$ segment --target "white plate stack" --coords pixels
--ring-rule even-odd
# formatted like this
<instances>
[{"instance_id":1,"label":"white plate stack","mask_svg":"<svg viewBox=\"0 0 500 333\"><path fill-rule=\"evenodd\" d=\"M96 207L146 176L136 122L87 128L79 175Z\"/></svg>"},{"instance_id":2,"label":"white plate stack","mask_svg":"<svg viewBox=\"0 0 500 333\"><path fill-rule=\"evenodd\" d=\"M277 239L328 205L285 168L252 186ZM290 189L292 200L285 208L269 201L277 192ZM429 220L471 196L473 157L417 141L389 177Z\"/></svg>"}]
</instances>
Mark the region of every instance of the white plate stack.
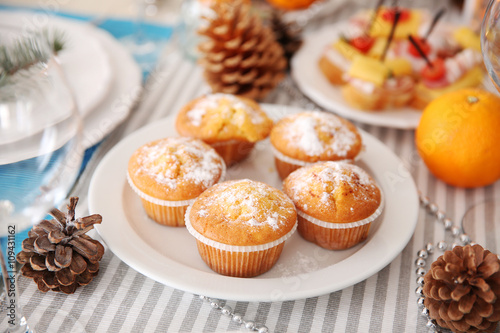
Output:
<instances>
[{"instance_id":1,"label":"white plate stack","mask_svg":"<svg viewBox=\"0 0 500 333\"><path fill-rule=\"evenodd\" d=\"M142 89L142 82L141 71L132 57L122 45L109 33L88 23L57 17L41 12L13 11L0 11L0 43L4 44L21 35L34 31L48 30L62 32L64 37L64 48L58 55L60 62L72 89L80 112L83 118L83 143L86 149L99 142L126 118L134 105Z\"/></svg>"}]
</instances>

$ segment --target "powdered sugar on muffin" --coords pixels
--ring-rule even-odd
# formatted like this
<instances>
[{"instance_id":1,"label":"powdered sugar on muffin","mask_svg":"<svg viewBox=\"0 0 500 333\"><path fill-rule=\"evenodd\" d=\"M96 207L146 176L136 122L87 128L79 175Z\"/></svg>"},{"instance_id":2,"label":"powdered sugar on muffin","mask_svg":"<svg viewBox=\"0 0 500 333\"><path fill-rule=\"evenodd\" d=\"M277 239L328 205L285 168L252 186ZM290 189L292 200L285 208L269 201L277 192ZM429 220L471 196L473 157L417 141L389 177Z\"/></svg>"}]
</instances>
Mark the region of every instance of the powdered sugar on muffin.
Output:
<instances>
[{"instance_id":1,"label":"powdered sugar on muffin","mask_svg":"<svg viewBox=\"0 0 500 333\"><path fill-rule=\"evenodd\" d=\"M264 183L244 179L242 180L228 181L218 184L204 192L194 203L190 215L190 219L194 228L209 238L223 243L230 243L234 245L252 245L263 244L269 241L268 237L273 234L273 241L286 234L293 227L296 217L295 207L290 199L282 192ZM238 235L229 242L225 239L227 234Z\"/></svg>"},{"instance_id":2,"label":"powdered sugar on muffin","mask_svg":"<svg viewBox=\"0 0 500 333\"><path fill-rule=\"evenodd\" d=\"M314 217L325 221L336 222L350 222L363 219L371 214L379 207L381 199L381 193L374 180L361 168L355 165L339 162L322 162L294 171L284 180L284 191L292 200L298 208Z\"/></svg>"},{"instance_id":3,"label":"powdered sugar on muffin","mask_svg":"<svg viewBox=\"0 0 500 333\"><path fill-rule=\"evenodd\" d=\"M359 138L356 133L349 129L338 117L320 112L311 112L306 114L302 114L294 117L290 125L287 137L291 145L294 144L309 156L320 155L329 150L335 152L335 154L341 157L347 157L348 153Z\"/></svg>"},{"instance_id":4,"label":"powdered sugar on muffin","mask_svg":"<svg viewBox=\"0 0 500 333\"><path fill-rule=\"evenodd\" d=\"M203 117L206 115L207 111L221 107L220 113L228 113L232 112L232 109L238 110L242 110L249 115L253 124L261 124L264 120L262 115L246 104L240 99L232 95L219 93L208 95L197 101L187 113L187 116L191 121L194 126L201 126ZM233 121L238 124L242 124L243 120L241 116L233 118Z\"/></svg>"},{"instance_id":5,"label":"powdered sugar on muffin","mask_svg":"<svg viewBox=\"0 0 500 333\"><path fill-rule=\"evenodd\" d=\"M323 160L330 160L353 159L358 155L362 147L362 142L361 137L356 128L353 124L346 120L326 112L311 111L292 115L282 119L276 124L271 133L271 142L274 148L286 156L299 160L307 162L315 162Z\"/></svg>"},{"instance_id":6,"label":"powdered sugar on muffin","mask_svg":"<svg viewBox=\"0 0 500 333\"><path fill-rule=\"evenodd\" d=\"M146 174L159 183L164 184L175 189L180 181L196 184L201 184L205 187L212 186L220 171L221 159L213 149L207 150L207 146L200 141L187 138L170 138L167 140L159 140L144 146L138 150L137 159L140 166L136 169L136 174Z\"/></svg>"},{"instance_id":7,"label":"powdered sugar on muffin","mask_svg":"<svg viewBox=\"0 0 500 333\"><path fill-rule=\"evenodd\" d=\"M272 123L271 119L263 112L258 104L253 101L243 98L227 94L216 93L204 96L196 99L191 102L182 109L179 114L176 121L176 127L181 135L200 138L207 142L211 143L217 140L247 140L251 142L255 142L264 138L268 135L271 129Z\"/></svg>"}]
</instances>

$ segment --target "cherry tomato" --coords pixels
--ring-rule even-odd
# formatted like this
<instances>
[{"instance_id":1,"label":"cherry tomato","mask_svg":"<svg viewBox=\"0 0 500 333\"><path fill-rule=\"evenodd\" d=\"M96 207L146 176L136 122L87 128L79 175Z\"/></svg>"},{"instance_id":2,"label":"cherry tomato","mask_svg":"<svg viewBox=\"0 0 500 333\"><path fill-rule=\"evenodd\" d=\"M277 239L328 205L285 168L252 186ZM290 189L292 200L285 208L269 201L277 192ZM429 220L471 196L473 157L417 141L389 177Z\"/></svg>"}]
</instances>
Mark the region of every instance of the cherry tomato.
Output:
<instances>
[{"instance_id":1,"label":"cherry tomato","mask_svg":"<svg viewBox=\"0 0 500 333\"><path fill-rule=\"evenodd\" d=\"M418 38L414 38L414 39L417 43L422 51L423 51L425 55L429 54L431 50L431 47L429 43L421 38L417 37ZM418 51L412 43L409 43L408 50L409 53L415 57L421 57L420 53Z\"/></svg>"},{"instance_id":2,"label":"cherry tomato","mask_svg":"<svg viewBox=\"0 0 500 333\"><path fill-rule=\"evenodd\" d=\"M421 82L428 88L431 89L438 89L443 88L449 85L450 84L446 77L444 77L436 81L432 81L423 79L422 80Z\"/></svg>"},{"instance_id":3,"label":"cherry tomato","mask_svg":"<svg viewBox=\"0 0 500 333\"><path fill-rule=\"evenodd\" d=\"M382 10L381 15L381 16L384 20L389 22L393 22L395 18L396 8L390 8ZM411 14L410 10L406 9L398 8L400 12L399 23L402 22L409 20Z\"/></svg>"},{"instance_id":4,"label":"cherry tomato","mask_svg":"<svg viewBox=\"0 0 500 333\"><path fill-rule=\"evenodd\" d=\"M440 58L436 58L432 63L432 67L427 64L422 70L421 73L422 78L423 78L428 81L438 81L442 79L445 75L446 74L446 70L444 62L444 60Z\"/></svg>"},{"instance_id":5,"label":"cherry tomato","mask_svg":"<svg viewBox=\"0 0 500 333\"><path fill-rule=\"evenodd\" d=\"M366 53L370 50L373 45L375 41L375 39L369 36L359 36L361 37L357 37L350 40L350 44L361 52Z\"/></svg>"}]
</instances>

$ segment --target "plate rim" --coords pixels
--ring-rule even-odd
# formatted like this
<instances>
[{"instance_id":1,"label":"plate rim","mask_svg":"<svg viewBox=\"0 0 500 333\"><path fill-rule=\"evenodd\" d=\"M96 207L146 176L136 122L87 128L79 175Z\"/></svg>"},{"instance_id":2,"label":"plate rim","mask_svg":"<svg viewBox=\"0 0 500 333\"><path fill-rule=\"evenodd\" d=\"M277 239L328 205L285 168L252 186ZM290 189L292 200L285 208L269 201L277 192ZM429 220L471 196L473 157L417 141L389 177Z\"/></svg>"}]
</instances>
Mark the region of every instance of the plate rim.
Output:
<instances>
[{"instance_id":1,"label":"plate rim","mask_svg":"<svg viewBox=\"0 0 500 333\"><path fill-rule=\"evenodd\" d=\"M331 266L310 273L307 281L303 280L297 290L284 290L282 281L284 277L274 278L242 279L223 276L213 272L199 271L163 256L147 244L127 222L125 227L107 229L109 224L97 225L96 229L108 247L119 258L132 268L145 275L165 285L195 294L202 294L206 296L239 301L280 301L300 299L322 295L349 287L370 277L392 262L402 251L413 235L418 219L418 195L414 181L409 172L403 180L407 205L403 213L406 217L399 216L397 220L404 220L408 223L396 239L381 233L381 227L387 228L393 224L397 229L397 222L381 224L373 238L349 257ZM112 182L121 179L120 190L126 185L125 174L120 176L112 167L117 161L117 156L123 155L121 163L126 156L126 162L138 143L142 134L163 128L165 123L174 119L175 113L165 118L145 126L126 137L108 152L96 169L90 183L88 199L90 213L99 213L103 209L101 182L103 178ZM364 265L354 267L363 274L354 276L348 275L333 285L324 283L324 277L331 277L328 273L343 272L352 269L352 258L357 259L362 255L372 256L375 243L386 248L377 251L377 262L369 267ZM367 132L360 130L367 146L377 145L377 151L382 148L384 156L388 154L389 158L379 159L373 163L386 163L390 159L397 164L384 172L404 172L404 164L386 145ZM390 212L397 209L391 199L396 194L387 192L385 179L377 179L386 194L386 202L384 217ZM292 107L264 104L263 108L268 112L278 112L283 116L283 107L288 110L298 109ZM111 175L106 173L108 168L116 172ZM124 216L123 210L117 214ZM147 255L147 260L140 255ZM106 184L107 189L113 186ZM151 262L155 265L152 269ZM119 216L113 216L117 220Z\"/></svg>"}]
</instances>

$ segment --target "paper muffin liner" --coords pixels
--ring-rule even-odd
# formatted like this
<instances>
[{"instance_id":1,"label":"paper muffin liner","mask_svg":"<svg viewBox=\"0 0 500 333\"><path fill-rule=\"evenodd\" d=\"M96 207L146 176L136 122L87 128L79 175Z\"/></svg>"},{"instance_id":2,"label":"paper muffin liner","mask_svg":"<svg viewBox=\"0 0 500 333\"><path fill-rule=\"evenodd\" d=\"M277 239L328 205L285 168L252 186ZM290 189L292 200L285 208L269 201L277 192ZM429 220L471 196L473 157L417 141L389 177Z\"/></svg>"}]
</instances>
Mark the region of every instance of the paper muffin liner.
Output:
<instances>
[{"instance_id":1,"label":"paper muffin liner","mask_svg":"<svg viewBox=\"0 0 500 333\"><path fill-rule=\"evenodd\" d=\"M185 220L186 228L196 239L199 253L204 262L214 271L220 274L235 277L253 277L264 273L271 269L280 257L283 248L286 240L294 233L297 228L297 223L295 223L292 229L286 234L275 241L260 245L246 246L239 246L224 244L210 239L202 235L192 227L189 218L191 207L190 205L186 212Z\"/></svg>"},{"instance_id":2,"label":"paper muffin liner","mask_svg":"<svg viewBox=\"0 0 500 333\"><path fill-rule=\"evenodd\" d=\"M324 248L332 250L340 250L349 248L358 244L367 239L371 223L382 213L384 205L384 197L381 191L381 202L377 210L368 217L362 220L348 223L342 223L326 222L315 218L297 209L298 217L298 231L301 236L307 240L312 242Z\"/></svg>"},{"instance_id":3,"label":"paper muffin liner","mask_svg":"<svg viewBox=\"0 0 500 333\"><path fill-rule=\"evenodd\" d=\"M296 159L290 157L285 155L279 151L273 146L271 145L272 152L275 158L275 163L277 171L281 179L285 179L289 174L298 169L302 167L308 166L320 162L324 162L326 161L308 162ZM336 160L333 162L339 162L352 163L359 158L360 154L358 154L355 159L346 159Z\"/></svg>"},{"instance_id":4,"label":"paper muffin liner","mask_svg":"<svg viewBox=\"0 0 500 333\"><path fill-rule=\"evenodd\" d=\"M214 271L219 274L233 277L246 278L254 277L262 274L270 270L277 262L282 252L285 243L282 243L272 248L266 250L254 252L229 252L214 248L198 240L197 241L197 246L201 257L206 264Z\"/></svg>"},{"instance_id":5,"label":"paper muffin liner","mask_svg":"<svg viewBox=\"0 0 500 333\"><path fill-rule=\"evenodd\" d=\"M220 156L221 156L228 167L236 163L241 161L247 157L251 152L255 144L254 142L243 141L237 140L228 140L230 141L225 141L210 143L210 146L215 149Z\"/></svg>"},{"instance_id":6,"label":"paper muffin liner","mask_svg":"<svg viewBox=\"0 0 500 333\"><path fill-rule=\"evenodd\" d=\"M188 205L184 206L164 206L155 204L141 198L142 205L147 215L156 222L163 225L175 227L184 227L184 215Z\"/></svg>"},{"instance_id":7,"label":"paper muffin liner","mask_svg":"<svg viewBox=\"0 0 500 333\"><path fill-rule=\"evenodd\" d=\"M130 186L133 190L140 198L144 209L148 216L156 222L163 225L172 226L185 226L184 219L187 207L190 205L197 199L193 198L186 200L170 201L166 200L162 200L151 196L145 193L135 186L127 171L127 180ZM217 183L223 182L225 180L226 172L226 167L224 163L222 163L222 170L221 175Z\"/></svg>"}]
</instances>

